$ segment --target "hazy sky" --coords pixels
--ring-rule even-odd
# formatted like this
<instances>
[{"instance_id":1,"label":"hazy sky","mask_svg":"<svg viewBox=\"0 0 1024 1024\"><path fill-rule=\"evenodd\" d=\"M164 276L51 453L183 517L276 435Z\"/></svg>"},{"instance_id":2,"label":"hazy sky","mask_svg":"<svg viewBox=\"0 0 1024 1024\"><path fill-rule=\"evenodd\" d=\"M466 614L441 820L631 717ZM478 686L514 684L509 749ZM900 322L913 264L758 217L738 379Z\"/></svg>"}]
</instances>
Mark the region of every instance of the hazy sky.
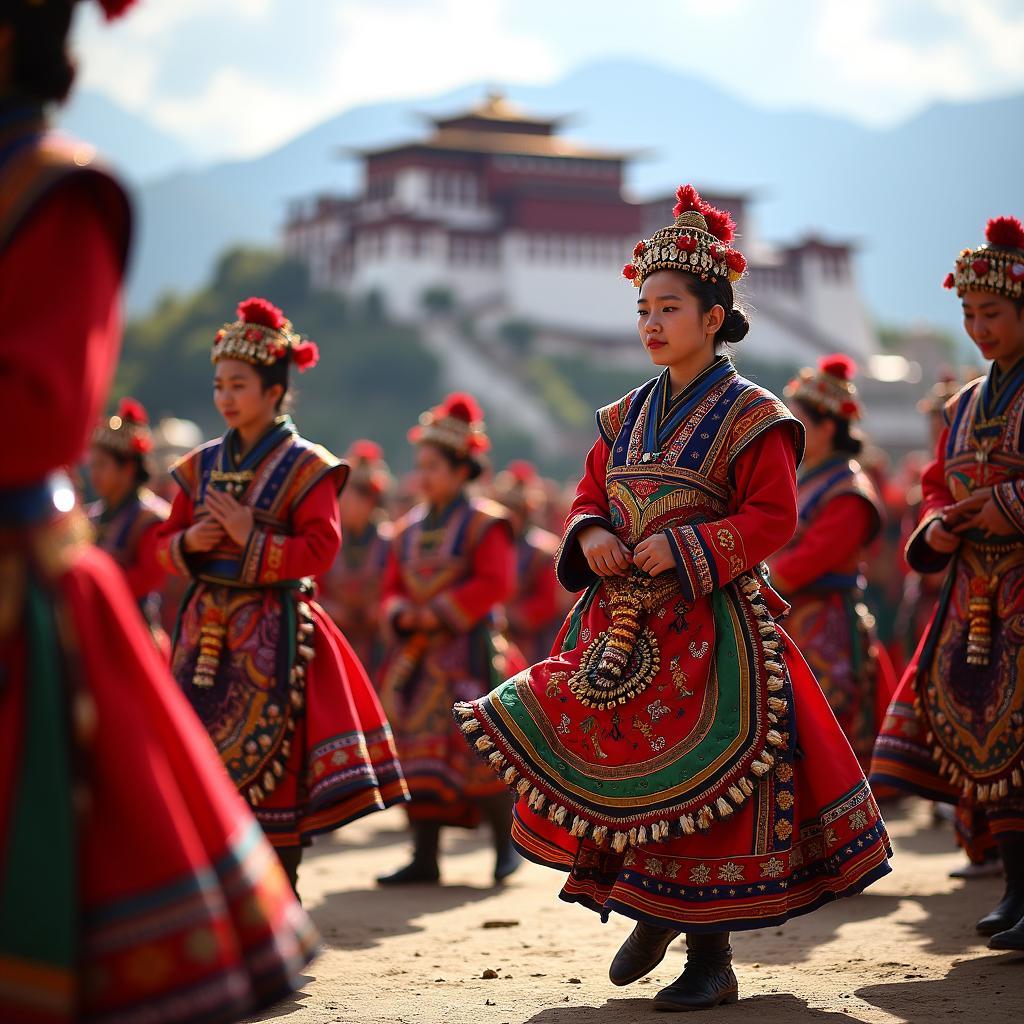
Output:
<instances>
[{"instance_id":1,"label":"hazy sky","mask_svg":"<svg viewBox=\"0 0 1024 1024\"><path fill-rule=\"evenodd\" d=\"M902 118L937 99L967 99L1024 89L1024 2L1009 0L649 0L645 3L567 0L140 0L138 8L108 27L87 4L75 28L82 83L143 114L202 158L259 153L345 108L376 100L424 97L473 81L546 83L593 59L618 56L645 59L705 77L761 105L810 108L844 114L874 124Z\"/></svg>"}]
</instances>

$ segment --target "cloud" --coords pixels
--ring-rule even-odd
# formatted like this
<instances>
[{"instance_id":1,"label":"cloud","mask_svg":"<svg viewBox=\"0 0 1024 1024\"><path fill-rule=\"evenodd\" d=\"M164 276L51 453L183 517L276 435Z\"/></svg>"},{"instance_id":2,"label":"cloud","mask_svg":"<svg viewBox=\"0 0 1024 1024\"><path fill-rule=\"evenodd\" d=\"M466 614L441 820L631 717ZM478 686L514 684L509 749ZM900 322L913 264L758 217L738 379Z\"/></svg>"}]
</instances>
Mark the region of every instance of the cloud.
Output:
<instances>
[{"instance_id":1,"label":"cloud","mask_svg":"<svg viewBox=\"0 0 1024 1024\"><path fill-rule=\"evenodd\" d=\"M585 61L614 56L648 59L708 79L755 103L830 111L874 123L897 121L936 99L968 99L1024 87L1024 6L1013 0L789 0L785 6L752 0L650 0L642 14L609 0L215 0L151 0L114 25L101 27L95 11L83 10L77 46L83 55L83 83L146 117L207 157L259 154L350 106L384 100L425 97L473 82L534 83L553 79Z\"/></svg>"},{"instance_id":2,"label":"cloud","mask_svg":"<svg viewBox=\"0 0 1024 1024\"><path fill-rule=\"evenodd\" d=\"M1019 9L1013 12L997 0L974 0L967 4L954 0L904 0L896 17L894 5L878 0L822 0L813 37L814 48L828 74L822 77L822 92L842 108L869 120L892 122L932 99L973 99L996 89L1020 86L1022 79L1020 55L1024 50L1024 16Z\"/></svg>"},{"instance_id":3,"label":"cloud","mask_svg":"<svg viewBox=\"0 0 1024 1024\"><path fill-rule=\"evenodd\" d=\"M438 93L475 80L534 82L553 77L563 68L551 45L533 33L508 30L508 0L458 0L363 2L310 2L307 17L297 26L293 5L286 11L267 0L220 0L218 22L240 16L244 22L233 26L234 46L221 47L210 64L194 53L187 67L169 68L170 54L162 53L161 41L174 34L198 39L211 12L210 0L177 0L173 13L161 12L132 28L133 45L126 45L125 35L89 34L85 84L104 92L131 109L147 113L158 125L200 151L218 150L242 156L268 150L341 110L362 103Z\"/></svg>"}]
</instances>

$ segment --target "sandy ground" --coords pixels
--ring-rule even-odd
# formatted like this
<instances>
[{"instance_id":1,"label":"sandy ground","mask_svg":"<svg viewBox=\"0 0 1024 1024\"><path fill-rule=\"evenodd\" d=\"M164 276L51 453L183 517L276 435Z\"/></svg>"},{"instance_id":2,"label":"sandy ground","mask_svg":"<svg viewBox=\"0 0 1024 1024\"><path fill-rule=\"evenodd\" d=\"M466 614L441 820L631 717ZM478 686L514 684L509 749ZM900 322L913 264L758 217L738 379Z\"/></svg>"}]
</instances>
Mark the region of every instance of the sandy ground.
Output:
<instances>
[{"instance_id":1,"label":"sandy ground","mask_svg":"<svg viewBox=\"0 0 1024 1024\"><path fill-rule=\"evenodd\" d=\"M492 860L485 833L445 835L444 886L384 891L374 887L374 876L404 864L408 853L401 811L371 816L321 842L308 853L299 879L303 899L326 940L322 954L307 970L307 983L299 993L253 1020L308 1024L431 1024L444 1021L478 1024L628 1024L676 1019L652 1012L646 999L681 971L682 950L674 946L650 980L619 990L607 980L607 964L632 924L616 916L604 927L592 912L557 901L561 875L527 863L503 889L488 885ZM858 898L841 901L780 928L734 936L741 1000L737 1005L712 1011L715 1024L755 1020L760 1024L847 1022L944 1022L1024 1023L1024 956L989 951L974 931L974 921L1001 898L1002 880L952 881L946 873L960 863L947 826L932 827L927 804L912 802L889 810L887 816L897 851L893 872ZM483 979L485 969L497 972L497 978Z\"/></svg>"}]
</instances>

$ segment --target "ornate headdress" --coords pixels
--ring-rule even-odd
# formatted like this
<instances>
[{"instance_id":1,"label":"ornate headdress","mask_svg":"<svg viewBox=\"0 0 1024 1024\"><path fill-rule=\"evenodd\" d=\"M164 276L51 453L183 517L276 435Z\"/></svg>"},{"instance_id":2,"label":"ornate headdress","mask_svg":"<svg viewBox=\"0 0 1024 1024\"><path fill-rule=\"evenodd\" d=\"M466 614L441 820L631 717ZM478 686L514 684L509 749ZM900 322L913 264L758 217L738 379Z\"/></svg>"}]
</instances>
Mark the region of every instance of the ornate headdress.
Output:
<instances>
[{"instance_id":1,"label":"ornate headdress","mask_svg":"<svg viewBox=\"0 0 1024 1024\"><path fill-rule=\"evenodd\" d=\"M520 459L511 461L494 479L493 496L498 502L509 508L526 512L534 511L544 504L546 495L537 469L530 461Z\"/></svg>"},{"instance_id":2,"label":"ornate headdress","mask_svg":"<svg viewBox=\"0 0 1024 1024\"><path fill-rule=\"evenodd\" d=\"M656 232L652 238L639 241L634 248L632 261L624 266L622 275L639 288L647 276L659 270L678 270L694 274L703 280L736 282L744 275L747 261L738 250L730 246L735 234L735 224L729 214L710 205L688 184L677 189L677 203L673 209L674 223Z\"/></svg>"},{"instance_id":3,"label":"ornate headdress","mask_svg":"<svg viewBox=\"0 0 1024 1024\"><path fill-rule=\"evenodd\" d=\"M381 446L371 440L360 439L353 442L347 452L345 458L350 465L349 484L357 489L371 491L379 497L390 489L393 479Z\"/></svg>"},{"instance_id":4,"label":"ornate headdress","mask_svg":"<svg viewBox=\"0 0 1024 1024\"><path fill-rule=\"evenodd\" d=\"M857 371L855 361L842 354L834 354L820 359L817 371L809 367L800 370L799 375L787 385L784 392L786 398L797 400L823 413L853 422L862 418L863 412L853 380Z\"/></svg>"},{"instance_id":5,"label":"ornate headdress","mask_svg":"<svg viewBox=\"0 0 1024 1024\"><path fill-rule=\"evenodd\" d=\"M441 404L421 414L418 425L411 428L407 436L411 443L432 443L448 449L463 458L474 458L488 451L490 446L483 417L483 411L473 396L466 393L454 393L447 396Z\"/></svg>"},{"instance_id":6,"label":"ornate headdress","mask_svg":"<svg viewBox=\"0 0 1024 1024\"><path fill-rule=\"evenodd\" d=\"M126 397L121 399L115 414L103 420L95 430L91 442L93 446L102 448L122 457L146 456L153 450L153 439L149 426L147 413L142 404L134 399Z\"/></svg>"},{"instance_id":7,"label":"ornate headdress","mask_svg":"<svg viewBox=\"0 0 1024 1024\"><path fill-rule=\"evenodd\" d=\"M319 349L314 342L304 339L295 331L290 321L284 317L282 311L265 299L253 297L238 304L237 320L222 327L215 335L211 355L211 362L215 363L223 359L237 359L251 364L268 366L284 358L289 358L301 373L316 365L319 359Z\"/></svg>"},{"instance_id":8,"label":"ornate headdress","mask_svg":"<svg viewBox=\"0 0 1024 1024\"><path fill-rule=\"evenodd\" d=\"M918 411L927 414L937 414L941 413L949 399L953 397L964 385L951 370L945 370L940 373L939 378L926 395L917 404Z\"/></svg>"},{"instance_id":9,"label":"ornate headdress","mask_svg":"<svg viewBox=\"0 0 1024 1024\"><path fill-rule=\"evenodd\" d=\"M1024 225L1015 217L999 217L988 220L985 233L986 243L975 249L965 248L960 253L953 271L946 275L943 286L956 292L959 297L969 290L990 292L1014 300L1024 298Z\"/></svg>"}]
</instances>

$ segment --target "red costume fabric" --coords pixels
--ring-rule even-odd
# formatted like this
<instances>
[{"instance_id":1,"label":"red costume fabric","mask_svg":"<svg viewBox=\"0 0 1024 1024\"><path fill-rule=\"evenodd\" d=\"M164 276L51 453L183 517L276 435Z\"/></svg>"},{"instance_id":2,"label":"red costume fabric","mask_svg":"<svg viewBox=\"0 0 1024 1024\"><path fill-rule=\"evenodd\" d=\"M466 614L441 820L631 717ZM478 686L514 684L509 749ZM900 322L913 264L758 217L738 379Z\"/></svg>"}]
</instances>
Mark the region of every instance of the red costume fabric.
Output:
<instances>
[{"instance_id":1,"label":"red costume fabric","mask_svg":"<svg viewBox=\"0 0 1024 1024\"><path fill-rule=\"evenodd\" d=\"M96 502L86 510L96 534L96 545L110 555L123 572L130 591L162 655L170 660L170 640L161 623L160 592L167 575L156 556L160 529L170 513L169 504L145 488L139 488L115 509L107 509L103 502Z\"/></svg>"},{"instance_id":2,"label":"red costume fabric","mask_svg":"<svg viewBox=\"0 0 1024 1024\"><path fill-rule=\"evenodd\" d=\"M22 431L0 461L0 689L0 1019L14 1022L227 1022L269 1004L295 985L316 937L254 820L228 784L206 737L174 685L143 626L121 572L107 555L86 543L88 529L66 483L43 483L51 473L80 459L106 393L120 342L118 300L128 228L124 199L113 181L92 168L87 151L52 141L37 121L28 123L11 163L0 162L0 395L13 424L43 424ZM3 134L12 112L0 108L0 153L9 154Z\"/></svg>"},{"instance_id":3,"label":"red costume fabric","mask_svg":"<svg viewBox=\"0 0 1024 1024\"><path fill-rule=\"evenodd\" d=\"M1024 686L1019 669L1024 613L1024 541L1024 453L1021 442L1024 419L1024 362L1004 373L994 364L988 376L972 382L949 400L944 411L946 427L937 445L936 458L923 472L921 522L906 547L909 566L922 574L946 573L936 610L893 699L875 749L871 778L932 799L959 804L960 837L973 859L979 859L993 836L1024 833ZM1013 530L1000 536L973 529L963 534L959 548L950 555L932 549L925 537L931 522L942 518L944 509L981 487L991 487L993 498Z\"/></svg>"},{"instance_id":4,"label":"red costume fabric","mask_svg":"<svg viewBox=\"0 0 1024 1024\"><path fill-rule=\"evenodd\" d=\"M863 572L867 550L880 532L882 517L881 504L868 477L845 456L839 455L798 472L800 520L795 538L771 561L773 582L792 607L786 622L787 631L799 648L818 681L864 772L869 769L874 743L897 683L888 653L878 641L874 620L865 603L866 582Z\"/></svg>"},{"instance_id":5,"label":"red costume fabric","mask_svg":"<svg viewBox=\"0 0 1024 1024\"><path fill-rule=\"evenodd\" d=\"M558 544L558 536L535 526L529 526L516 541L516 589L507 606L510 638L526 659L532 663L548 654L563 619L560 590L554 568L554 559Z\"/></svg>"},{"instance_id":6,"label":"red costume fabric","mask_svg":"<svg viewBox=\"0 0 1024 1024\"><path fill-rule=\"evenodd\" d=\"M390 641L380 677L381 698L396 734L399 755L412 797L408 810L411 820L427 819L448 825L475 827L481 816L475 800L503 793L505 787L469 752L450 711L454 701L478 698L506 672L522 666L510 659L507 641L495 627L492 615L511 594L514 584L514 549L509 525L500 505L459 498L444 510L417 506L397 525L383 585L383 617L390 629ZM403 632L394 620L404 608L430 608L440 621L440 628L429 632Z\"/></svg>"},{"instance_id":7,"label":"red costume fabric","mask_svg":"<svg viewBox=\"0 0 1024 1024\"><path fill-rule=\"evenodd\" d=\"M300 437L288 417L281 417L242 459L235 455L234 431L186 456L171 471L181 488L161 535L158 552L166 568L194 580L183 604L172 659L173 674L212 738L226 768L275 847L307 845L314 835L336 829L364 815L407 799L391 732L365 671L338 628L312 599L312 580L331 566L341 541L337 496L348 467ZM204 495L228 479L239 501L254 508L255 526L244 550L227 536L214 551L190 555L184 548L184 531L208 514Z\"/></svg>"},{"instance_id":8,"label":"red costume fabric","mask_svg":"<svg viewBox=\"0 0 1024 1024\"><path fill-rule=\"evenodd\" d=\"M382 583L390 549L391 530L389 524L371 522L359 537L348 531L342 546L332 565L318 580L322 606L349 642L370 676L374 679L382 654L382 641L380 615Z\"/></svg>"},{"instance_id":9,"label":"red costume fabric","mask_svg":"<svg viewBox=\"0 0 1024 1024\"><path fill-rule=\"evenodd\" d=\"M720 357L676 396L667 373L598 412L599 438L591 450L565 530L557 565L560 582L574 592L585 588L548 658L513 677L484 698L455 707L468 741L517 796L512 837L526 857L570 873L560 896L606 915L611 911L681 932L760 928L812 910L830 900L859 891L888 871L888 840L869 788L819 688L795 645L774 620L787 607L769 585L761 562L791 538L797 521L795 470L801 442L798 425L778 399L737 375L728 358ZM630 549L649 536L666 536L676 567L653 578L635 568L625 577L598 578L589 568L576 537L592 523L612 532Z\"/></svg>"}]
</instances>

